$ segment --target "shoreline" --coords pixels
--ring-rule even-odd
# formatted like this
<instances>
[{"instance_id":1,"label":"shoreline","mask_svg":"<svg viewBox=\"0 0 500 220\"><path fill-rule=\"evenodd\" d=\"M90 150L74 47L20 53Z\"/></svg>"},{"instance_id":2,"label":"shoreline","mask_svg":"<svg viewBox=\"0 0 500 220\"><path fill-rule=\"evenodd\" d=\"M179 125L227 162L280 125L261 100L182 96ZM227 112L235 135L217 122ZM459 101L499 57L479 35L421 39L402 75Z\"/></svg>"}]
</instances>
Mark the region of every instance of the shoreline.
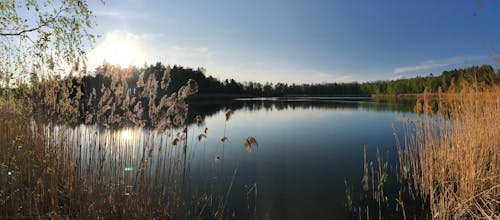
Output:
<instances>
[{"instance_id":1,"label":"shoreline","mask_svg":"<svg viewBox=\"0 0 500 220\"><path fill-rule=\"evenodd\" d=\"M290 95L258 96L251 94L234 94L212 93L201 93L195 94L188 98L189 101L212 100L233 100L237 99L244 100L275 100L298 99L316 99L320 100L327 99L336 99L343 100L352 98L353 99L366 99L379 98L414 99L423 98L425 93L413 93L391 94L378 94L356 95L326 95L328 94L314 95L306 94ZM428 97L434 98L438 97L438 93L428 93Z\"/></svg>"},{"instance_id":2,"label":"shoreline","mask_svg":"<svg viewBox=\"0 0 500 220\"><path fill-rule=\"evenodd\" d=\"M402 93L400 94L372 94L371 97L374 98L394 98L399 99L397 98L404 99L415 99L424 98L424 93ZM439 94L435 93L427 93L427 95L431 98L437 98Z\"/></svg>"}]
</instances>

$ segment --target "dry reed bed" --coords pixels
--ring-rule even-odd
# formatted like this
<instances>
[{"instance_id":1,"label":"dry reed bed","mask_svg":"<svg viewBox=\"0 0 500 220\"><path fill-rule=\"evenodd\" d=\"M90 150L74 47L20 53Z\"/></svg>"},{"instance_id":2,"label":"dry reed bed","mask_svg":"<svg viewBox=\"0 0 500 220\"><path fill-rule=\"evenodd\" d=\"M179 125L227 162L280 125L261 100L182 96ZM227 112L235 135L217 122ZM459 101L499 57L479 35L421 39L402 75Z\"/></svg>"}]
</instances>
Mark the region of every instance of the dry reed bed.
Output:
<instances>
[{"instance_id":1,"label":"dry reed bed","mask_svg":"<svg viewBox=\"0 0 500 220\"><path fill-rule=\"evenodd\" d=\"M417 102L416 110L419 115L415 122L415 128L405 136L404 144L398 144L400 167L403 181L409 185L415 195L429 202L432 218L437 219L500 219L500 122L500 86L464 85L460 92L453 89L445 93L439 92L439 99L432 99L425 93L423 98Z\"/></svg>"},{"instance_id":2,"label":"dry reed bed","mask_svg":"<svg viewBox=\"0 0 500 220\"><path fill-rule=\"evenodd\" d=\"M0 218L70 218L74 219L121 218L146 219L157 218L169 218L173 219L198 218L210 216L214 218L221 218L218 195L206 193L190 194L188 180L190 163L181 144L173 146L171 132L159 133L153 130L147 131L131 131L134 137L124 139L121 131L102 130L81 126L70 129L63 126L42 125L34 122L30 124L18 123L18 118L4 119L0 129L5 132L0 135L2 153L0 157Z\"/></svg>"},{"instance_id":3,"label":"dry reed bed","mask_svg":"<svg viewBox=\"0 0 500 220\"><path fill-rule=\"evenodd\" d=\"M137 86L141 92L132 98L127 92L126 75L111 67L106 74L111 78L111 85L102 85L101 93L86 94L88 100L81 99L84 95L81 88L85 86L77 78L75 86L72 79L65 82L57 79L46 80L33 84L29 90L20 90L16 97L2 94L0 100L0 218L49 218L54 219L65 218L78 219L119 218L148 219L157 218L172 219L223 218L225 202L224 198L216 192L193 194L189 191L188 181L190 162L186 156L187 142L187 129L174 134L174 126L183 126L187 113L187 105L183 99L197 91L197 84L191 80L176 93L161 98L156 96L160 89L166 89L169 79L169 68L164 73L160 82L152 74L144 84L142 73ZM128 122L141 127L148 121L158 129L127 142L122 139L118 131L109 131L105 134L81 131L86 126L73 128L67 126L81 123L84 118L87 123L96 123L106 127L113 127Z\"/></svg>"}]
</instances>

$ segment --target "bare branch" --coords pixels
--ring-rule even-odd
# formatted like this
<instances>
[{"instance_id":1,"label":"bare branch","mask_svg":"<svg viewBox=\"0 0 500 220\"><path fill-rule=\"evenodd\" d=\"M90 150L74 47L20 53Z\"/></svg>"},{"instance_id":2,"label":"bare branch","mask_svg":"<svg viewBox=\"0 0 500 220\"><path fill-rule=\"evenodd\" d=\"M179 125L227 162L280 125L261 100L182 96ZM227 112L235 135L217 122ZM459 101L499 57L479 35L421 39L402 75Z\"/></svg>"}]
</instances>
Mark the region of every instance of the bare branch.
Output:
<instances>
[{"instance_id":1,"label":"bare branch","mask_svg":"<svg viewBox=\"0 0 500 220\"><path fill-rule=\"evenodd\" d=\"M19 36L26 33L36 31L48 25L46 24L42 24L42 25L32 28L23 30L15 33L0 33L0 36Z\"/></svg>"}]
</instances>

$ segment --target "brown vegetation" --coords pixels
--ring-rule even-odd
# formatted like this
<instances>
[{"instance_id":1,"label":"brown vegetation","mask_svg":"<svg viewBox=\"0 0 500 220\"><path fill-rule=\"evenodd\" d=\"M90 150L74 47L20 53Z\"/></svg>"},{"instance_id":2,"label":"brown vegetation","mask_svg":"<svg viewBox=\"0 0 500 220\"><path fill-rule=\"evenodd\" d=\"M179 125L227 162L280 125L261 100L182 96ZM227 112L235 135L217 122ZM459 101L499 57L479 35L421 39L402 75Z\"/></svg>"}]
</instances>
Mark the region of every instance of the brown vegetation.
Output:
<instances>
[{"instance_id":1,"label":"brown vegetation","mask_svg":"<svg viewBox=\"0 0 500 220\"><path fill-rule=\"evenodd\" d=\"M188 177L190 170L190 159L186 157L187 141L187 129L174 133L174 126L184 125L187 113L187 105L183 100L198 89L196 83L191 81L177 93L159 98L155 98L159 85L164 89L168 83L168 72L159 83L153 76L146 81L137 83L145 88L136 97L131 97L127 92L126 74L121 74L110 68L108 73L112 79L110 87L102 87L101 96L97 96L94 90L89 99L83 101L79 81L53 79L35 83L28 89L17 89L14 95L1 94L0 102L0 218L27 218L114 219L118 218L147 219L159 218L176 219L223 218L225 201L224 196L211 192L190 192ZM129 130L102 130L102 134L98 128L90 132L81 132L81 126L69 127L84 121L110 127L130 122L135 126L144 126L146 119L156 126L157 130L141 130L146 133L139 138L129 139L133 132Z\"/></svg>"},{"instance_id":2,"label":"brown vegetation","mask_svg":"<svg viewBox=\"0 0 500 220\"><path fill-rule=\"evenodd\" d=\"M415 121L406 121L414 124L414 129L408 130L403 144L398 142L400 167L403 183L407 184L415 197L419 197L429 203L432 218L437 219L500 219L500 213L500 124L498 120L500 116L500 86L470 85L464 84L461 91L450 90L446 93L438 92L438 99L430 99L427 93L417 102L416 111L420 114Z\"/></svg>"}]
</instances>

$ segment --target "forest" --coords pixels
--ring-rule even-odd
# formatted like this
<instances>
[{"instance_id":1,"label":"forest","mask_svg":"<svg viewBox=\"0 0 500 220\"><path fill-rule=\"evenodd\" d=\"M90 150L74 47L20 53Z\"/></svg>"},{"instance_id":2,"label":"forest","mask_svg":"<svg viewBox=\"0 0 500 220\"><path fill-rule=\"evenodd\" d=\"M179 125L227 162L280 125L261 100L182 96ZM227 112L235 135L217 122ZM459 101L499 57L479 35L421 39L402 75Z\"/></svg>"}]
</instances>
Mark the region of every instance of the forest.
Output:
<instances>
[{"instance_id":1,"label":"forest","mask_svg":"<svg viewBox=\"0 0 500 220\"><path fill-rule=\"evenodd\" d=\"M161 79L167 77L169 82L165 89L161 90L159 96L169 95L178 90L187 83L190 78L198 83L198 93L192 97L201 97L205 96L216 97L261 97L284 96L363 96L393 94L413 94L422 93L426 88L429 93L437 92L440 87L442 91L448 91L451 85L457 90L462 90L462 82L475 83L475 82L490 85L500 82L500 70L495 71L491 65L472 66L467 68L447 70L438 75L430 74L423 76L393 80L381 80L369 82L329 83L301 84L247 82L239 82L234 79L221 80L205 73L205 69L201 68L194 69L176 65L172 67L158 62L156 64L142 67L132 67L124 68L106 63L98 67L90 74L86 74L79 77L67 77L59 80L66 81L71 78L73 85L80 84L83 94L90 94L94 88L99 98L102 86L110 86L113 77L112 73L124 75L130 92L134 94L140 92L141 88L136 82L141 81L147 81L155 79L160 87ZM41 80L34 73L30 80L32 84ZM9 90L4 89L3 94Z\"/></svg>"},{"instance_id":2,"label":"forest","mask_svg":"<svg viewBox=\"0 0 500 220\"><path fill-rule=\"evenodd\" d=\"M154 75L156 79L162 78L165 71L168 69L170 76L170 82L166 92L171 93L186 84L189 79L195 80L198 84L198 95L208 94L215 95L226 95L258 97L281 96L366 96L374 94L408 94L421 93L427 88L427 92L437 92L439 87L445 92L453 84L460 91L462 82L474 83L476 82L491 85L500 81L500 71L495 72L494 68L490 65L473 66L461 69L455 69L444 71L439 75L428 74L427 76L417 76L412 78L392 80L381 80L372 82L328 83L306 84L300 84L245 82L239 82L234 79L229 79L221 80L209 75L207 76L203 68L192 69L176 65L170 67L159 62L154 65L150 65L142 68L125 69L130 76L129 82L136 82L142 72L145 80ZM109 68L109 64L105 64L95 69L95 76L85 76L86 80L91 87L96 87L101 82L106 80L103 74L105 68Z\"/></svg>"}]
</instances>

